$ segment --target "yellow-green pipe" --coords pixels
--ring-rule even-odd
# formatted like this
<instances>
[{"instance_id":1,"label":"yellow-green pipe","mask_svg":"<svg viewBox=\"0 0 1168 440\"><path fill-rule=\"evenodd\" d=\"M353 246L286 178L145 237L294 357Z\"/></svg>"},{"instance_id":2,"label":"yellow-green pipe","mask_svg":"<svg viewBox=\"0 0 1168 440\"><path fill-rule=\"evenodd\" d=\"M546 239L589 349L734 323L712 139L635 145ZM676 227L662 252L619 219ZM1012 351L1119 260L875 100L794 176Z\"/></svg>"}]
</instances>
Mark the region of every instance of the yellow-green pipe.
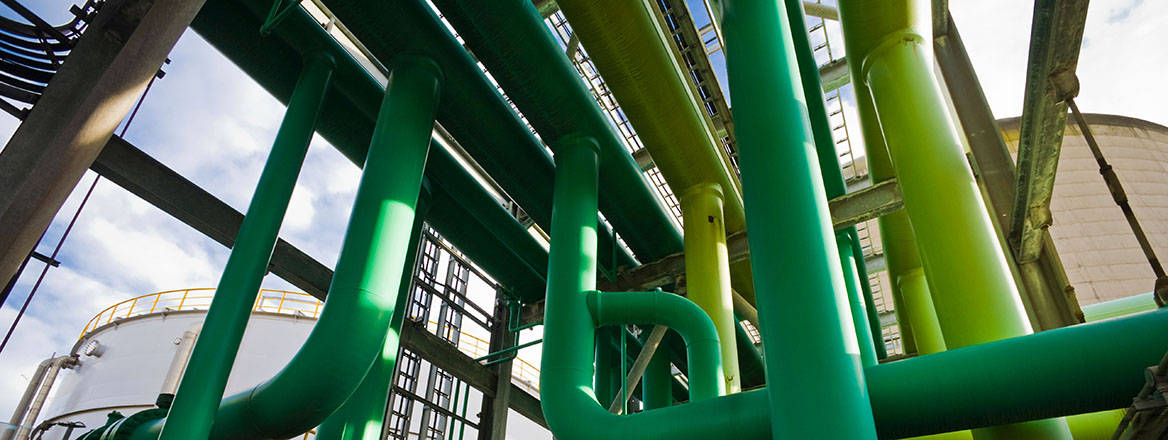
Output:
<instances>
[{"instance_id":1,"label":"yellow-green pipe","mask_svg":"<svg viewBox=\"0 0 1168 440\"><path fill-rule=\"evenodd\" d=\"M839 7L850 64L860 67L860 75L853 81L867 83L897 177L918 245L947 348L958 348L1028 334L1032 331L1004 253L967 160L953 120L933 72L931 45L931 3L923 0L876 1L872 0L842 0ZM973 433L975 438L1030 438L1071 439L1070 432L1063 418L979 429Z\"/></svg>"},{"instance_id":2,"label":"yellow-green pipe","mask_svg":"<svg viewBox=\"0 0 1168 440\"><path fill-rule=\"evenodd\" d=\"M697 184L680 195L683 215L687 297L705 311L715 326L721 345L721 353L726 392L733 393L740 391L741 387L735 329L737 323L734 316L730 281L729 260L723 216L723 196L721 188L715 184Z\"/></svg>"},{"instance_id":3,"label":"yellow-green pipe","mask_svg":"<svg viewBox=\"0 0 1168 440\"><path fill-rule=\"evenodd\" d=\"M682 194L696 185L716 184L723 192L725 229L727 233L735 233L746 228L740 184L725 151L709 126L687 84L687 75L666 44L673 44L672 38L662 34L648 2L641 0L602 2L586 0L564 0L559 2L561 10L570 21L574 32L601 74L663 176L675 193ZM754 303L754 289L749 260L742 260L731 267L733 288Z\"/></svg>"}]
</instances>

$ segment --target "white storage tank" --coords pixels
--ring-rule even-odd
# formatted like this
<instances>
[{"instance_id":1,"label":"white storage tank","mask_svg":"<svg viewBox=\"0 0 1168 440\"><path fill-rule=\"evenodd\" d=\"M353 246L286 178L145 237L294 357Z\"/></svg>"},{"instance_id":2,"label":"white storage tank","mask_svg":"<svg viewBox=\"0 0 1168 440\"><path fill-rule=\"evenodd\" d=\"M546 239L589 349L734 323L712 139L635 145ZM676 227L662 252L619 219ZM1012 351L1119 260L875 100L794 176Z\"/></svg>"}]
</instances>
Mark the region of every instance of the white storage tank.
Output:
<instances>
[{"instance_id":1,"label":"white storage tank","mask_svg":"<svg viewBox=\"0 0 1168 440\"><path fill-rule=\"evenodd\" d=\"M179 373L172 365L184 366L194 332L199 331L214 289L188 289L151 294L125 301L103 311L90 322L71 352L78 356L78 365L61 371L53 387L55 396L38 419L50 423L82 422L88 427L74 429L72 439L103 424L111 411L118 411L127 416L145 409L153 408L168 375ZM314 325L322 303L307 294L292 292L263 290L253 311L227 385L225 396L246 390L270 378L288 363L306 339ZM43 438L47 440L62 439L67 429L61 424L47 429Z\"/></svg>"}]
</instances>

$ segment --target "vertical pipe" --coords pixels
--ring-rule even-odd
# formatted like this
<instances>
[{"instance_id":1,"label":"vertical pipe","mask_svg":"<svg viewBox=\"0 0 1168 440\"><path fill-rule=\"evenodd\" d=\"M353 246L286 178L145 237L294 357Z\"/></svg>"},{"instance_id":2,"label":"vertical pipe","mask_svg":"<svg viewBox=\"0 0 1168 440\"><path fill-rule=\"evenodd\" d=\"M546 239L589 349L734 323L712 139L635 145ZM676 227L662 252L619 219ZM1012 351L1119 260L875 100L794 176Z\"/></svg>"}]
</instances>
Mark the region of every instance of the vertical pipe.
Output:
<instances>
[{"instance_id":1,"label":"vertical pipe","mask_svg":"<svg viewBox=\"0 0 1168 440\"><path fill-rule=\"evenodd\" d=\"M184 331L177 344L176 351L169 366L158 396L155 403L159 408L169 408L173 402L174 396L189 359L199 332L199 325L195 324L191 329Z\"/></svg>"},{"instance_id":2,"label":"vertical pipe","mask_svg":"<svg viewBox=\"0 0 1168 440\"><path fill-rule=\"evenodd\" d=\"M60 370L68 364L75 365L75 359L70 356L63 356L53 359L46 371L43 379L40 384L37 392L29 407L23 423L17 428L15 440L28 440L30 436L50 391Z\"/></svg>"},{"instance_id":3,"label":"vertical pipe","mask_svg":"<svg viewBox=\"0 0 1168 440\"><path fill-rule=\"evenodd\" d=\"M596 329L595 345L594 349L595 371L593 379L593 388L598 402L605 406L613 401L620 386L615 367L618 354L613 345L615 340L619 335L617 328L609 326Z\"/></svg>"},{"instance_id":4,"label":"vertical pipe","mask_svg":"<svg viewBox=\"0 0 1168 440\"><path fill-rule=\"evenodd\" d=\"M555 156L556 172L554 191L545 312L544 340L549 342L543 349L540 374L541 390L565 390L564 384L574 384L569 389L596 395L586 389L594 372L582 367L592 363L592 355L586 347L593 347L596 337L585 293L596 289L597 244L598 146L594 139L578 136L570 136L562 140ZM582 429L563 416L576 410L573 397L552 392L541 396L541 404L550 429L554 432Z\"/></svg>"},{"instance_id":5,"label":"vertical pipe","mask_svg":"<svg viewBox=\"0 0 1168 440\"><path fill-rule=\"evenodd\" d=\"M308 57L289 101L288 108L238 234L187 367L189 373L183 377L160 438L167 440L205 440L208 436L253 305L269 263L283 218L314 131L315 123L330 82L335 62L326 55L318 53Z\"/></svg>"},{"instance_id":6,"label":"vertical pipe","mask_svg":"<svg viewBox=\"0 0 1168 440\"><path fill-rule=\"evenodd\" d=\"M876 365L878 361L871 334L871 330L868 326L867 314L863 296L859 289L861 281L858 277L857 265L863 262L856 263L850 239L844 231L836 232L836 244L846 285L847 295L850 307L851 319L854 324L861 362L864 367Z\"/></svg>"},{"instance_id":7,"label":"vertical pipe","mask_svg":"<svg viewBox=\"0 0 1168 440\"><path fill-rule=\"evenodd\" d=\"M21 428L24 417L27 412L30 405L39 388L50 365L54 362L55 358L51 358L43 361L39 364L28 384L7 425L2 433L0 433L0 440L10 440L14 438L17 431Z\"/></svg>"},{"instance_id":8,"label":"vertical pipe","mask_svg":"<svg viewBox=\"0 0 1168 440\"><path fill-rule=\"evenodd\" d=\"M340 409L333 413L318 427L316 438L323 440L350 440L367 439L380 440L399 349L399 335L403 324L419 246L424 226L424 219L429 207L429 192L424 183L422 191L418 198L412 230L409 241L408 251L390 324L383 347L359 386Z\"/></svg>"},{"instance_id":9,"label":"vertical pipe","mask_svg":"<svg viewBox=\"0 0 1168 440\"><path fill-rule=\"evenodd\" d=\"M826 196L829 200L846 194L846 182L842 174L832 130L823 96L820 74L806 29L802 0L785 0L786 11L790 21L790 31L800 74L801 85L805 96L820 171L823 177ZM874 365L877 359L885 356L883 342L878 320L873 323L867 310L872 307L871 301L865 303L864 299L872 296L866 277L860 278L861 266L865 263L861 252L858 257L854 251L858 246L856 228L852 226L836 233L837 251L843 267L851 312L864 366Z\"/></svg>"},{"instance_id":10,"label":"vertical pipe","mask_svg":"<svg viewBox=\"0 0 1168 440\"><path fill-rule=\"evenodd\" d=\"M724 0L721 5L731 91L735 112L748 229L764 345L773 438L874 439L876 435L860 361L854 326L849 312L840 260L834 241L824 184L815 153L786 12L775 2ZM799 362L783 361L795 357Z\"/></svg>"},{"instance_id":11,"label":"vertical pipe","mask_svg":"<svg viewBox=\"0 0 1168 440\"><path fill-rule=\"evenodd\" d=\"M704 310L713 322L719 337L727 393L738 393L741 388L732 297L729 262L723 211L723 193L719 186L711 183L695 185L684 191L680 200L683 215L686 279L687 297Z\"/></svg>"},{"instance_id":12,"label":"vertical pipe","mask_svg":"<svg viewBox=\"0 0 1168 440\"><path fill-rule=\"evenodd\" d=\"M645 370L641 384L642 400L645 410L667 407L673 405L672 381L671 366L665 347L660 346L653 354Z\"/></svg>"}]
</instances>

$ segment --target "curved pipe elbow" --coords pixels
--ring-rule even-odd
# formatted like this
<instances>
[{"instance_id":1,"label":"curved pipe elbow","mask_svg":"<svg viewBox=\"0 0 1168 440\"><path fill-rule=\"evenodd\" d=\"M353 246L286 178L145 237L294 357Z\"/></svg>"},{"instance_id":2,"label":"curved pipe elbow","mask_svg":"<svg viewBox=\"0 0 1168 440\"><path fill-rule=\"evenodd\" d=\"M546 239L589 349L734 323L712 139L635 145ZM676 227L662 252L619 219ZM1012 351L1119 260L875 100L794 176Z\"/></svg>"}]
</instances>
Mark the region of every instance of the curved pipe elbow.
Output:
<instances>
[{"instance_id":1,"label":"curved pipe elbow","mask_svg":"<svg viewBox=\"0 0 1168 440\"><path fill-rule=\"evenodd\" d=\"M588 304L597 326L636 324L655 324L664 325L678 332L686 342L690 371L690 400L695 401L725 395L725 386L720 343L715 326L707 314L696 304L678 295L657 290L646 292L588 292Z\"/></svg>"}]
</instances>

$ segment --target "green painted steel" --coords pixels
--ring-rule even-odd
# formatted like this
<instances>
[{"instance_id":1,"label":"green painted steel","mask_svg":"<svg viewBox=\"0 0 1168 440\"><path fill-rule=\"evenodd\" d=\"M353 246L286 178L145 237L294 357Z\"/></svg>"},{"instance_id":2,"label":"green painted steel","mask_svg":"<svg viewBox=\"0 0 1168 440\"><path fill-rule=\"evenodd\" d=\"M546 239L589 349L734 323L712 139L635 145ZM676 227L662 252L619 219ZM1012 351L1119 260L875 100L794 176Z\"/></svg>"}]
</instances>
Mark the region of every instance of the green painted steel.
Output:
<instances>
[{"instance_id":1,"label":"green painted steel","mask_svg":"<svg viewBox=\"0 0 1168 440\"><path fill-rule=\"evenodd\" d=\"M1166 350L1162 338L1131 336L1168 334L1168 309L1110 320L1055 329L1024 336L957 349L881 365L866 369L873 408L882 437L893 438L1085 413L1127 407L1143 382L1143 371L1147 366L1156 364Z\"/></svg>"},{"instance_id":2,"label":"green painted steel","mask_svg":"<svg viewBox=\"0 0 1168 440\"><path fill-rule=\"evenodd\" d=\"M191 27L280 101L287 102L300 69L300 54L319 50L329 52L337 61L333 93L323 104L316 131L359 167L364 163L384 90L381 85L305 11L294 7L270 36L256 39L256 34L271 6L271 0L208 0ZM428 220L435 229L523 301L532 302L542 299L544 279L531 271L508 250L540 246L529 235L522 237L526 244L500 241L499 237L512 235L489 230L482 224L509 221L519 228L517 221L497 203L483 205L472 200L488 200L492 197L476 183L466 186L462 177L445 175L434 170L459 166L444 150L434 149L426 174L433 185L434 205ZM453 112L468 111L445 117L472 117L483 124L444 125L453 132L455 127L463 129L455 134L464 148L501 148L507 159L507 166L489 170L502 185L506 178L525 179L519 184L505 187L508 194L528 210L530 215L537 220L550 218L552 160L520 122L516 121L513 130L500 112L512 112L504 101L500 107L491 101L460 95ZM460 90L466 90L467 83L459 83ZM530 206L545 206L542 212ZM445 188L457 189L452 196ZM442 142L436 136L431 142ZM513 173L520 168L526 173ZM545 198L546 205L537 204Z\"/></svg>"},{"instance_id":3,"label":"green painted steel","mask_svg":"<svg viewBox=\"0 0 1168 440\"><path fill-rule=\"evenodd\" d=\"M866 390L839 257L834 240L823 179L820 174L786 14L776 2L722 1L722 12L731 96L734 106L749 237L765 355L773 435L775 439L803 438L840 439L876 438ZM795 357L799 362L783 361Z\"/></svg>"},{"instance_id":4,"label":"green painted steel","mask_svg":"<svg viewBox=\"0 0 1168 440\"><path fill-rule=\"evenodd\" d=\"M752 416L766 411L766 392L746 392L623 416L612 414L597 401L591 385L594 372L592 350L595 340L595 324L588 308L587 294L596 288L596 230L598 147L591 138L571 136L561 141L556 157L557 168L544 333L545 342L541 365L541 403L549 427L557 438L563 440L625 438L669 438L682 440L726 437L743 438L769 438L769 425Z\"/></svg>"},{"instance_id":5,"label":"green painted steel","mask_svg":"<svg viewBox=\"0 0 1168 440\"><path fill-rule=\"evenodd\" d=\"M722 369L724 373L726 392L734 393L741 391L741 376L739 371L737 343L735 331L737 324L734 316L729 259L726 238L722 191L718 185L711 183L693 185L680 195L683 215L687 298L702 309L713 322L721 342Z\"/></svg>"},{"instance_id":6,"label":"green painted steel","mask_svg":"<svg viewBox=\"0 0 1168 440\"><path fill-rule=\"evenodd\" d=\"M908 317L904 323L912 327L917 354L924 355L945 351L947 347L934 306L923 268L918 267L899 275L896 282L903 297L904 314L899 315Z\"/></svg>"},{"instance_id":7,"label":"green painted steel","mask_svg":"<svg viewBox=\"0 0 1168 440\"><path fill-rule=\"evenodd\" d=\"M725 394L726 390L723 372L719 336L714 324L703 310L691 301L676 295L659 291L647 292L590 292L587 296L588 308L598 326L633 324L662 324L681 335L686 344L689 376L690 401L705 400Z\"/></svg>"},{"instance_id":8,"label":"green painted steel","mask_svg":"<svg viewBox=\"0 0 1168 440\"><path fill-rule=\"evenodd\" d=\"M857 267L859 263L855 260L850 239L845 232L836 232L836 238L837 248L841 264L852 321L855 327L856 337L861 363L865 367L876 365L878 361L868 320L863 294L859 289L861 282L858 276Z\"/></svg>"},{"instance_id":9,"label":"green painted steel","mask_svg":"<svg viewBox=\"0 0 1168 440\"><path fill-rule=\"evenodd\" d=\"M642 394L641 398L645 410L649 410L673 406L672 377L671 365L664 348L659 348L650 359L643 376L641 383Z\"/></svg>"},{"instance_id":10,"label":"green painted steel","mask_svg":"<svg viewBox=\"0 0 1168 440\"><path fill-rule=\"evenodd\" d=\"M289 438L313 428L339 407L359 385L383 345L396 302L408 252L408 245L438 98L441 73L434 64L425 59L400 59L391 72L389 85L371 144L328 298L316 326L298 353L281 372L267 382L247 391L224 399L209 428L210 438L219 439ZM155 438L166 418L134 430L134 440ZM320 371L335 372L322 380Z\"/></svg>"},{"instance_id":11,"label":"green painted steel","mask_svg":"<svg viewBox=\"0 0 1168 440\"><path fill-rule=\"evenodd\" d=\"M596 340L594 348L595 371L592 383L597 401L606 407L616 398L616 394L620 388L620 380L617 368L619 361L619 341L621 336L618 328L612 327L604 327L596 330Z\"/></svg>"},{"instance_id":12,"label":"green painted steel","mask_svg":"<svg viewBox=\"0 0 1168 440\"><path fill-rule=\"evenodd\" d=\"M559 2L561 10L571 23L573 34L577 37L630 121L657 168L676 194L681 195L698 185L715 184L724 194L725 233L737 233L745 228L740 182L727 154L713 131L708 118L696 104L702 99L692 95L683 60L675 60L669 47L673 40L663 35L650 8L655 7L645 1L602 2L572 0ZM734 289L753 303L754 289L749 258L730 265ZM688 205L681 199L681 207L684 212Z\"/></svg>"},{"instance_id":13,"label":"green painted steel","mask_svg":"<svg viewBox=\"0 0 1168 440\"><path fill-rule=\"evenodd\" d=\"M424 53L435 60L449 78L442 101L460 103L440 108L439 120L462 145L546 231L551 200L550 183L553 169L547 152L475 63L481 60L525 116L554 151L557 139L574 132L600 137L605 162L603 187L609 196L601 204L606 216L639 258L650 262L682 249L680 235L627 151L566 59L558 49L548 54L541 49L557 47L537 14L534 19L541 33L521 36L522 45L542 50L535 58L515 59L513 63L497 64L494 52L480 45L477 31L460 20L467 15L444 9L445 15L476 55L472 58L424 0L370 2L363 0L328 0L323 2L378 59L389 59L401 53ZM508 12L515 2L474 2L473 8L485 8L506 26L491 28L491 32L527 29L528 15ZM606 269L612 266L610 242L605 233L601 238L601 251L606 257L601 262ZM618 253L618 265L634 265L632 259ZM487 40L492 44L506 40L501 35Z\"/></svg>"},{"instance_id":14,"label":"green painted steel","mask_svg":"<svg viewBox=\"0 0 1168 440\"><path fill-rule=\"evenodd\" d=\"M818 160L818 166L823 178L826 196L829 200L846 194L846 182L842 174L832 128L824 101L819 70L806 29L802 0L784 0L800 75L801 85L805 98ZM886 356L879 322L871 301L871 293L866 274L862 250L857 254L858 241L856 228L852 226L836 233L835 238L844 274L844 278L862 359L865 366L874 365L876 360ZM873 315L877 320L872 323Z\"/></svg>"},{"instance_id":15,"label":"green painted steel","mask_svg":"<svg viewBox=\"0 0 1168 440\"><path fill-rule=\"evenodd\" d=\"M1012 274L945 100L934 74L931 50L931 2L919 0L902 0L878 3L872 0L847 0L840 2L840 15L850 64L861 67L857 80L868 86L911 223L946 346L952 349L1028 334L1032 330ZM1071 439L1070 431L1063 418L984 428L973 433L978 439L1027 438Z\"/></svg>"},{"instance_id":16,"label":"green painted steel","mask_svg":"<svg viewBox=\"0 0 1168 440\"><path fill-rule=\"evenodd\" d=\"M315 123L330 82L335 63L329 56L320 55L307 58L261 176L204 322L174 400L169 410L171 425L161 433L163 439L205 439L209 433L257 295L264 277L294 188L311 140Z\"/></svg>"},{"instance_id":17,"label":"green painted steel","mask_svg":"<svg viewBox=\"0 0 1168 440\"><path fill-rule=\"evenodd\" d=\"M1084 306L1082 308L1086 322L1090 322L1137 313L1145 311L1155 310L1157 307L1153 293L1149 292L1144 294L1135 295L1127 297Z\"/></svg>"},{"instance_id":18,"label":"green painted steel","mask_svg":"<svg viewBox=\"0 0 1168 440\"><path fill-rule=\"evenodd\" d=\"M415 265L424 228L424 218L428 215L429 195L424 182L415 207L414 222L411 232L397 297L382 349L359 386L340 408L331 414L316 430L315 438L323 440L351 440L358 439L381 440L387 407L399 351L400 333L408 306Z\"/></svg>"}]
</instances>

